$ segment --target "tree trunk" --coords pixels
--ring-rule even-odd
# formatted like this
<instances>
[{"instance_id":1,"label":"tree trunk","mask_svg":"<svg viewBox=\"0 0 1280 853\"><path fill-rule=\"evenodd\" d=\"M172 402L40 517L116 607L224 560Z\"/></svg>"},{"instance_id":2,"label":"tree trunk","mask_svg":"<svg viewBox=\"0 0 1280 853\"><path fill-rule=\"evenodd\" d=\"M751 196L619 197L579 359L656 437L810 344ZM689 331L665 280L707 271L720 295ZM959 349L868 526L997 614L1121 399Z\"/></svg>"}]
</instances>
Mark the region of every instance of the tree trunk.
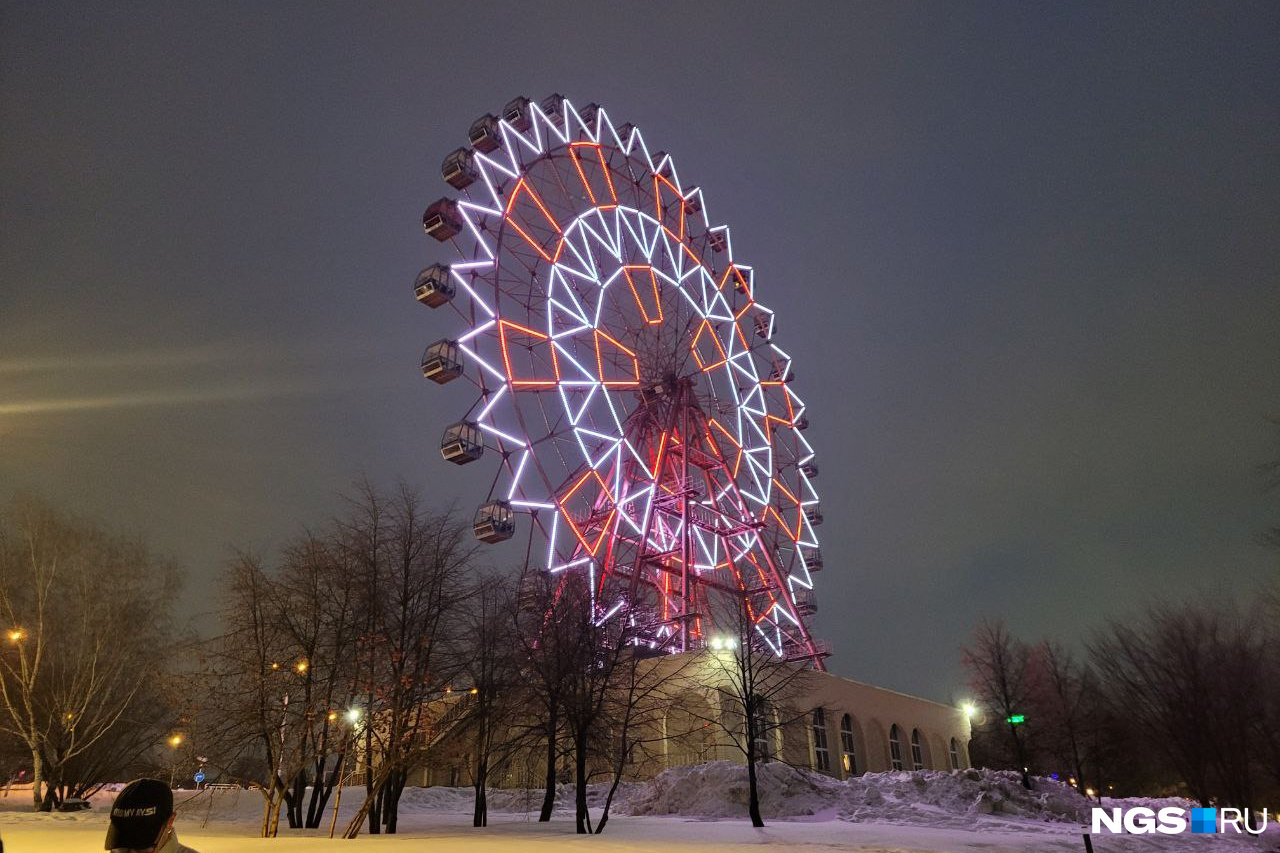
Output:
<instances>
[{"instance_id":1,"label":"tree trunk","mask_svg":"<svg viewBox=\"0 0 1280 853\"><path fill-rule=\"evenodd\" d=\"M303 826L302 811L302 804L305 798L306 779L305 772L300 770L294 778L290 795L287 799L288 808L287 813L288 824L290 829L298 829Z\"/></svg>"},{"instance_id":2,"label":"tree trunk","mask_svg":"<svg viewBox=\"0 0 1280 853\"><path fill-rule=\"evenodd\" d=\"M386 801L386 786L387 782L375 793L369 813L369 828L370 834L380 834L382 831L384 817L384 805Z\"/></svg>"},{"instance_id":3,"label":"tree trunk","mask_svg":"<svg viewBox=\"0 0 1280 853\"><path fill-rule=\"evenodd\" d=\"M609 818L611 805L624 773L628 752L624 736L619 758L615 766L613 777L610 788L606 796L600 818L595 829L595 835L603 832Z\"/></svg>"},{"instance_id":4,"label":"tree trunk","mask_svg":"<svg viewBox=\"0 0 1280 853\"><path fill-rule=\"evenodd\" d=\"M381 794L380 790L376 791L373 775L373 741L371 721L365 724L365 763L366 797L369 832L374 835L381 833L381 815L380 808ZM368 697L368 709L374 708L374 696L371 692ZM355 834L350 834L346 836L353 839Z\"/></svg>"},{"instance_id":5,"label":"tree trunk","mask_svg":"<svg viewBox=\"0 0 1280 853\"><path fill-rule=\"evenodd\" d=\"M391 774L388 784L383 789L382 815L385 828L387 834L395 834L397 830L398 818L398 806L400 797L407 781L407 771L397 770Z\"/></svg>"},{"instance_id":6,"label":"tree trunk","mask_svg":"<svg viewBox=\"0 0 1280 853\"><path fill-rule=\"evenodd\" d=\"M575 737L575 821L577 834L591 834L591 827L587 801L587 750L586 735L582 734Z\"/></svg>"},{"instance_id":7,"label":"tree trunk","mask_svg":"<svg viewBox=\"0 0 1280 853\"><path fill-rule=\"evenodd\" d=\"M548 822L553 812L557 781L557 741L558 717L557 708L553 706L549 718L548 726L545 781L545 792L538 822Z\"/></svg>"},{"instance_id":8,"label":"tree trunk","mask_svg":"<svg viewBox=\"0 0 1280 853\"><path fill-rule=\"evenodd\" d=\"M1009 722L1009 728L1015 748L1015 751L1018 763L1018 769L1021 775L1024 788L1031 791L1033 787L1027 768L1028 764L1025 748L1018 734L1016 724Z\"/></svg>"},{"instance_id":9,"label":"tree trunk","mask_svg":"<svg viewBox=\"0 0 1280 853\"><path fill-rule=\"evenodd\" d=\"M274 801L274 788L270 789L263 789L264 803L264 807L263 818L260 830L260 836L264 838L269 837L270 825L270 820L273 809Z\"/></svg>"},{"instance_id":10,"label":"tree trunk","mask_svg":"<svg viewBox=\"0 0 1280 853\"><path fill-rule=\"evenodd\" d=\"M749 724L748 729L747 759L749 790L749 814L753 827L761 828L765 826L760 812L756 766L756 759L755 738L753 729Z\"/></svg>"},{"instance_id":11,"label":"tree trunk","mask_svg":"<svg viewBox=\"0 0 1280 853\"><path fill-rule=\"evenodd\" d=\"M317 760L316 769L316 783L313 787L311 796L306 824L306 828L316 828L320 826L327 803L335 787L341 784L341 770L344 763L345 751L340 751L337 755L332 771L326 776L324 768L327 759L321 758Z\"/></svg>"},{"instance_id":12,"label":"tree trunk","mask_svg":"<svg viewBox=\"0 0 1280 853\"><path fill-rule=\"evenodd\" d=\"M477 767L475 786L475 798L473 816L473 827L482 827L487 826L487 771L483 762Z\"/></svg>"},{"instance_id":13,"label":"tree trunk","mask_svg":"<svg viewBox=\"0 0 1280 853\"><path fill-rule=\"evenodd\" d=\"M33 810L38 811L42 810L43 800L42 794L43 772L43 766L39 749L34 747L32 749L32 784Z\"/></svg>"},{"instance_id":14,"label":"tree trunk","mask_svg":"<svg viewBox=\"0 0 1280 853\"><path fill-rule=\"evenodd\" d=\"M278 837L278 831L280 812L284 804L283 796L281 795L273 802L270 814L270 822L267 837Z\"/></svg>"}]
</instances>

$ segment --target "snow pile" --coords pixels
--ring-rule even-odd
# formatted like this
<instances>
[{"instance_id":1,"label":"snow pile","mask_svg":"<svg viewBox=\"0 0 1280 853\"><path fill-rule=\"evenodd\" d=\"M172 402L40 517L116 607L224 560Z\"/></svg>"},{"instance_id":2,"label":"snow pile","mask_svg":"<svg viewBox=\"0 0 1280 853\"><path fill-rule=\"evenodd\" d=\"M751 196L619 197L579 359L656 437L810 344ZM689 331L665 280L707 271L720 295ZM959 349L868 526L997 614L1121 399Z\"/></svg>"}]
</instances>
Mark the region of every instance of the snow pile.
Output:
<instances>
[{"instance_id":1,"label":"snow pile","mask_svg":"<svg viewBox=\"0 0 1280 853\"><path fill-rule=\"evenodd\" d=\"M671 768L628 792L622 806L631 815L681 815L714 818L746 816L749 791L746 767L729 761L714 761L704 764ZM839 801L845 784L820 774L806 772L775 761L757 767L759 798L764 817L784 817L816 814L832 809Z\"/></svg>"},{"instance_id":2,"label":"snow pile","mask_svg":"<svg viewBox=\"0 0 1280 853\"><path fill-rule=\"evenodd\" d=\"M766 818L812 816L833 817L852 822L907 823L919 825L971 825L1001 817L1032 821L1081 824L1088 821L1090 803L1070 786L1047 779L1035 779L1036 790L1028 791L1022 786L1020 774L1004 771L968 770L870 773L844 781L780 763L769 763L758 768L761 811ZM628 792L622 807L632 815L679 815L715 818L744 816L747 810L748 786L746 767L731 762L720 761L696 766L673 768Z\"/></svg>"},{"instance_id":3,"label":"snow pile","mask_svg":"<svg viewBox=\"0 0 1280 853\"><path fill-rule=\"evenodd\" d=\"M847 781L845 794L838 808L839 817L843 820L925 824L968 822L984 816L1006 817L1032 821L1088 823L1091 805L1077 790L1063 783L1036 777L1033 791L1023 787L1020 773L970 769L960 771L927 771L870 773Z\"/></svg>"}]
</instances>

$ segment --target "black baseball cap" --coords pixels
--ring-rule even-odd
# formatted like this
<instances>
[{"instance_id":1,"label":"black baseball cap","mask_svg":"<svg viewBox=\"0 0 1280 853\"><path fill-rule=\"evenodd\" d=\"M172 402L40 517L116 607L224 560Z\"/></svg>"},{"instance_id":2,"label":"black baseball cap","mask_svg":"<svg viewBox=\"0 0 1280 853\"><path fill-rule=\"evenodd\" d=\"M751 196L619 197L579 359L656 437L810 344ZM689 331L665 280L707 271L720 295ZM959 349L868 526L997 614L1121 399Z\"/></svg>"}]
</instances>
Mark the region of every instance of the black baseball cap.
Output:
<instances>
[{"instance_id":1,"label":"black baseball cap","mask_svg":"<svg viewBox=\"0 0 1280 853\"><path fill-rule=\"evenodd\" d=\"M156 779L142 778L130 782L117 796L113 804L104 849L146 849L155 845L164 826L173 813L173 793L166 783Z\"/></svg>"}]
</instances>

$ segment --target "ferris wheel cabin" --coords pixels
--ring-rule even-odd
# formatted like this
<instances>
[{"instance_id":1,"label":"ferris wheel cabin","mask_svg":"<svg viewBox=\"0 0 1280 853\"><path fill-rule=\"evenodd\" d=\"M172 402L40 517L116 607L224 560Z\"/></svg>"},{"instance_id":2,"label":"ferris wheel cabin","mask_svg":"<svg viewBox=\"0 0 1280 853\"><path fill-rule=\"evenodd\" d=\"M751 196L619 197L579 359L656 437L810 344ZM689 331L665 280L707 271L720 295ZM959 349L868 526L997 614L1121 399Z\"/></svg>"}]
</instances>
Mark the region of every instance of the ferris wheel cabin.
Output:
<instances>
[{"instance_id":1,"label":"ferris wheel cabin","mask_svg":"<svg viewBox=\"0 0 1280 853\"><path fill-rule=\"evenodd\" d=\"M822 551L818 548L814 548L803 555L805 565L809 572L814 572L821 571L824 565Z\"/></svg>"},{"instance_id":2,"label":"ferris wheel cabin","mask_svg":"<svg viewBox=\"0 0 1280 853\"><path fill-rule=\"evenodd\" d=\"M530 101L527 97L519 96L506 103L501 112L502 121L505 121L518 131L527 132L531 126L531 118L529 113Z\"/></svg>"},{"instance_id":3,"label":"ferris wheel cabin","mask_svg":"<svg viewBox=\"0 0 1280 853\"><path fill-rule=\"evenodd\" d=\"M477 512L473 524L473 533L480 541L492 544L508 540L514 535L515 528L514 511L507 501L497 500L482 505Z\"/></svg>"},{"instance_id":4,"label":"ferris wheel cabin","mask_svg":"<svg viewBox=\"0 0 1280 853\"><path fill-rule=\"evenodd\" d=\"M817 526L823 523L823 514L819 504L813 504L808 506L804 510L805 516L812 526Z\"/></svg>"},{"instance_id":5,"label":"ferris wheel cabin","mask_svg":"<svg viewBox=\"0 0 1280 853\"><path fill-rule=\"evenodd\" d=\"M811 461L800 464L799 468L800 472L810 479L816 478L819 473L819 466L814 462Z\"/></svg>"},{"instance_id":6,"label":"ferris wheel cabin","mask_svg":"<svg viewBox=\"0 0 1280 853\"><path fill-rule=\"evenodd\" d=\"M470 421L462 421L452 425L446 429L441 442L441 452L444 459L455 464L463 465L476 460L483 455L484 449L482 433L476 424Z\"/></svg>"},{"instance_id":7,"label":"ferris wheel cabin","mask_svg":"<svg viewBox=\"0 0 1280 853\"><path fill-rule=\"evenodd\" d=\"M430 205L423 214L423 227L427 234L442 242L453 237L461 231L463 224L457 210L456 204L452 199L442 198Z\"/></svg>"},{"instance_id":8,"label":"ferris wheel cabin","mask_svg":"<svg viewBox=\"0 0 1280 853\"><path fill-rule=\"evenodd\" d=\"M441 170L443 179L451 186L459 190L464 189L476 181L479 175L474 165L474 156L471 150L466 148L458 148L449 154L442 163Z\"/></svg>"},{"instance_id":9,"label":"ferris wheel cabin","mask_svg":"<svg viewBox=\"0 0 1280 853\"><path fill-rule=\"evenodd\" d=\"M457 342L447 339L442 339L428 346L423 357L421 366L424 377L440 384L444 384L460 377L464 373Z\"/></svg>"},{"instance_id":10,"label":"ferris wheel cabin","mask_svg":"<svg viewBox=\"0 0 1280 853\"><path fill-rule=\"evenodd\" d=\"M563 110L564 96L559 93L553 93L542 100L539 105L543 113L550 118L555 119L559 119L563 117Z\"/></svg>"},{"instance_id":11,"label":"ferris wheel cabin","mask_svg":"<svg viewBox=\"0 0 1280 853\"><path fill-rule=\"evenodd\" d=\"M699 187L693 185L686 193L684 204L685 213L691 216L701 212L703 208L702 195Z\"/></svg>"},{"instance_id":12,"label":"ferris wheel cabin","mask_svg":"<svg viewBox=\"0 0 1280 853\"><path fill-rule=\"evenodd\" d=\"M813 615L817 612L817 603L812 590L801 588L793 591L793 598L797 614L806 616Z\"/></svg>"},{"instance_id":13,"label":"ferris wheel cabin","mask_svg":"<svg viewBox=\"0 0 1280 853\"><path fill-rule=\"evenodd\" d=\"M454 298L456 291L450 275L450 267L442 264L434 264L420 272L415 282L414 291L416 300L432 309L448 303Z\"/></svg>"},{"instance_id":14,"label":"ferris wheel cabin","mask_svg":"<svg viewBox=\"0 0 1280 853\"><path fill-rule=\"evenodd\" d=\"M502 145L498 127L498 120L494 115L487 113L475 121L471 126L468 132L468 140L475 149L483 153L490 153Z\"/></svg>"}]
</instances>

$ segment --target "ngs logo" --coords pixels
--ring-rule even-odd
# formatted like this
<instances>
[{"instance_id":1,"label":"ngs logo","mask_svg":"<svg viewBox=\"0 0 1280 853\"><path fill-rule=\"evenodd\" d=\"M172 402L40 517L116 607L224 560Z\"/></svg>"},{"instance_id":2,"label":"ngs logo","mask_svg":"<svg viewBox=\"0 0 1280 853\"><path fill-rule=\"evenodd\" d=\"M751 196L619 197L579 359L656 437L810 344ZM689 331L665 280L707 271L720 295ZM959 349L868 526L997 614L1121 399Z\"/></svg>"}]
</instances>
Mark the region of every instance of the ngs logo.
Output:
<instances>
[{"instance_id":1,"label":"ngs logo","mask_svg":"<svg viewBox=\"0 0 1280 853\"><path fill-rule=\"evenodd\" d=\"M1092 811L1092 833L1118 833L1141 834L1157 833L1171 835L1186 832L1189 824L1192 834L1214 834L1226 831L1229 826L1238 834L1242 832L1259 836L1267 827L1269 816L1266 809L1254 813L1254 818L1260 825L1250 827L1248 813L1239 809L1222 808L1220 821L1217 808L1191 808L1189 821L1186 809L1165 806L1157 811L1146 807L1104 809L1095 807Z\"/></svg>"}]
</instances>

